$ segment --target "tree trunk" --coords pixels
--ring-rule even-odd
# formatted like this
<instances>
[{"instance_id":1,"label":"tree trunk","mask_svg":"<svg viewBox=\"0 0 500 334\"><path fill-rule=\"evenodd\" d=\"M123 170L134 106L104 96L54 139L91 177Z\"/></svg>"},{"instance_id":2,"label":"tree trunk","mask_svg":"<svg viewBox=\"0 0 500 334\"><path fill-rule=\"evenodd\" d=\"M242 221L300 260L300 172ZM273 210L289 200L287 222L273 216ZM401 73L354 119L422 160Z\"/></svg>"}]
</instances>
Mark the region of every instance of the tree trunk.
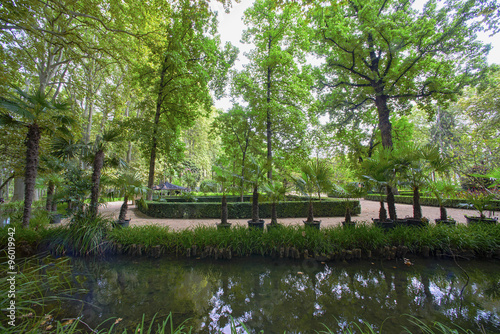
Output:
<instances>
[{"instance_id":1,"label":"tree trunk","mask_svg":"<svg viewBox=\"0 0 500 334\"><path fill-rule=\"evenodd\" d=\"M420 201L419 187L417 185L414 189L413 194L413 218L417 219L421 219L422 217L422 212L421 208Z\"/></svg>"},{"instance_id":2,"label":"tree trunk","mask_svg":"<svg viewBox=\"0 0 500 334\"><path fill-rule=\"evenodd\" d=\"M228 222L228 214L227 199L225 193L222 198L221 209L221 224L227 224Z\"/></svg>"},{"instance_id":3,"label":"tree trunk","mask_svg":"<svg viewBox=\"0 0 500 334\"><path fill-rule=\"evenodd\" d=\"M389 213L390 219L393 219L391 220L396 221L397 218L395 206L395 200L393 190L390 186L387 186L387 202Z\"/></svg>"},{"instance_id":4,"label":"tree trunk","mask_svg":"<svg viewBox=\"0 0 500 334\"><path fill-rule=\"evenodd\" d=\"M49 181L47 189L46 208L47 211L51 211L54 194L55 186L56 185L52 182L54 181Z\"/></svg>"},{"instance_id":5,"label":"tree trunk","mask_svg":"<svg viewBox=\"0 0 500 334\"><path fill-rule=\"evenodd\" d=\"M440 207L440 218L441 220L445 220L449 219L447 217L447 212L446 208L442 205Z\"/></svg>"},{"instance_id":6,"label":"tree trunk","mask_svg":"<svg viewBox=\"0 0 500 334\"><path fill-rule=\"evenodd\" d=\"M24 177L15 177L14 182L14 191L12 199L12 201L20 201L24 200L25 194L24 188L25 189Z\"/></svg>"},{"instance_id":7,"label":"tree trunk","mask_svg":"<svg viewBox=\"0 0 500 334\"><path fill-rule=\"evenodd\" d=\"M101 149L96 152L93 163L92 185L91 192L91 196L89 209L90 217L94 219L97 217L99 196L100 194L100 183L101 171L103 166L104 158L104 151Z\"/></svg>"},{"instance_id":8,"label":"tree trunk","mask_svg":"<svg viewBox=\"0 0 500 334\"><path fill-rule=\"evenodd\" d=\"M345 223L351 223L351 212L350 208L348 204L346 204L345 221Z\"/></svg>"},{"instance_id":9,"label":"tree trunk","mask_svg":"<svg viewBox=\"0 0 500 334\"><path fill-rule=\"evenodd\" d=\"M387 96L383 94L383 87L376 87L376 96L375 103L377 108L379 121L379 126L381 133L382 143L384 148L391 148L391 150L393 146L392 137L392 126L390 122L390 111L387 105ZM396 213L394 195L391 186L387 186L387 202L389 213L391 219L396 220Z\"/></svg>"},{"instance_id":10,"label":"tree trunk","mask_svg":"<svg viewBox=\"0 0 500 334\"><path fill-rule=\"evenodd\" d=\"M267 161L269 165L268 178L270 180L272 180L272 131L271 112L270 108L271 100L271 82L272 68L268 66L267 69L267 89L266 93L267 93L266 99L267 103L266 128L267 140ZM272 56L271 55L272 40L272 36L268 36L268 57Z\"/></svg>"},{"instance_id":11,"label":"tree trunk","mask_svg":"<svg viewBox=\"0 0 500 334\"><path fill-rule=\"evenodd\" d=\"M39 155L39 143L41 136L39 125L35 123L28 126L28 132L26 140L26 144L27 148L26 153L25 178L25 198L22 226L28 228L31 215L31 208L34 195L38 163Z\"/></svg>"},{"instance_id":12,"label":"tree trunk","mask_svg":"<svg viewBox=\"0 0 500 334\"><path fill-rule=\"evenodd\" d=\"M308 206L308 210L306 222L311 223L315 222L314 221L313 208L313 204L312 200L310 200Z\"/></svg>"},{"instance_id":13,"label":"tree trunk","mask_svg":"<svg viewBox=\"0 0 500 334\"><path fill-rule=\"evenodd\" d=\"M258 191L258 186L256 185L254 185L252 201L252 222L256 222L255 223L259 222L259 215L258 196L259 196Z\"/></svg>"},{"instance_id":14,"label":"tree trunk","mask_svg":"<svg viewBox=\"0 0 500 334\"><path fill-rule=\"evenodd\" d=\"M5 180L0 187L0 197L5 197L6 200L8 196L8 189L9 181L13 179L14 178L14 174L13 174ZM6 195L4 196L2 196L5 191ZM5 190L4 192L4 188L5 186Z\"/></svg>"},{"instance_id":15,"label":"tree trunk","mask_svg":"<svg viewBox=\"0 0 500 334\"><path fill-rule=\"evenodd\" d=\"M380 203L379 218L380 221L386 221L387 219L387 212L384 206L384 203L381 199Z\"/></svg>"},{"instance_id":16,"label":"tree trunk","mask_svg":"<svg viewBox=\"0 0 500 334\"><path fill-rule=\"evenodd\" d=\"M271 205L271 224L276 224L278 223L277 218L277 206L276 202L273 202Z\"/></svg>"},{"instance_id":17,"label":"tree trunk","mask_svg":"<svg viewBox=\"0 0 500 334\"><path fill-rule=\"evenodd\" d=\"M165 81L165 76L168 68L164 65L168 63L168 53L165 57L160 75L160 80L158 89L158 93L156 105L156 109L154 122L153 129L151 150L148 180L148 186L149 190L147 195L147 199L152 201L152 196L153 192L152 189L154 185L155 171L155 165L157 145L157 140L156 136L158 129L161 113L161 109L162 103L164 99L164 89L166 84Z\"/></svg>"},{"instance_id":18,"label":"tree trunk","mask_svg":"<svg viewBox=\"0 0 500 334\"><path fill-rule=\"evenodd\" d=\"M123 221L125 220L128 208L128 195L125 195L124 197L124 201L121 207L119 214L118 221Z\"/></svg>"}]
</instances>

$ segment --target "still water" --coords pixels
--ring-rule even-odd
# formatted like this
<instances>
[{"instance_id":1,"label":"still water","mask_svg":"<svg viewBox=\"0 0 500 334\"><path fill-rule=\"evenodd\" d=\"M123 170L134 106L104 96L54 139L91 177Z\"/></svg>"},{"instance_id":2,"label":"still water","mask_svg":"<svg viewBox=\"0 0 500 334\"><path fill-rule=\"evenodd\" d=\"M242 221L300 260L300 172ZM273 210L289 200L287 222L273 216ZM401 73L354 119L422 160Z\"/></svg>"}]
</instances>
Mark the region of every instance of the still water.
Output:
<instances>
[{"instance_id":1,"label":"still water","mask_svg":"<svg viewBox=\"0 0 500 334\"><path fill-rule=\"evenodd\" d=\"M231 319L244 323L251 332L280 333L313 333L324 330L326 325L334 332L340 331L342 325L369 323L384 333L401 333L404 325L412 328L410 315L429 324L438 321L450 326L456 325L479 332L480 325L489 333L500 333L500 262L464 261L459 262L462 269L452 260L433 260L415 259L411 267L396 261L321 264L311 260L287 261L256 257L221 261L135 258L131 257L113 257L103 260L73 259L76 280L83 281L90 292L78 298L85 301L72 304L66 311L83 314L83 320L93 327L111 325L116 318L122 318L119 327L130 329L140 322L144 314L147 322L155 316L163 320L172 311L176 325L187 319L186 323L196 333L213 333L219 330L228 334Z\"/></svg>"}]
</instances>

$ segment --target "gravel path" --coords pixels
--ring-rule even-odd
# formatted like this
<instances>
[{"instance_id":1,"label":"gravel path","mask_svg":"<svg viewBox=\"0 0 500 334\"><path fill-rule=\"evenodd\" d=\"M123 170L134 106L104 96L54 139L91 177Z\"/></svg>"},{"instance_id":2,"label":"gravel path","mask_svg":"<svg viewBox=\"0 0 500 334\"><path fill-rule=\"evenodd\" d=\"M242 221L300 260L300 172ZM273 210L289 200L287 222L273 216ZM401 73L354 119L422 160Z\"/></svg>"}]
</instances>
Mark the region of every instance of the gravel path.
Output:
<instances>
[{"instance_id":1,"label":"gravel path","mask_svg":"<svg viewBox=\"0 0 500 334\"><path fill-rule=\"evenodd\" d=\"M129 205L127 217L131 219L130 226L156 224L168 226L174 229L182 229L200 225L213 226L221 221L218 219L181 219L153 218L145 215L138 210L135 205ZM378 218L379 202L373 201L361 200L361 215L353 216L353 220L371 222L371 218ZM447 208L448 215L455 219L458 223L466 223L464 215L477 215L477 211L471 210ZM100 212L104 215L116 219L118 215L122 202L109 202L105 207L101 207ZM423 206L422 209L423 216L428 218L433 222L435 218L439 218L440 214L438 207ZM413 215L412 205L402 204L396 204L397 215L402 218ZM344 220L343 217L315 217L315 219L321 220L324 227L338 225ZM298 218L290 218L278 219L279 222L285 225L303 224L304 217ZM247 219L228 219L234 225L247 225ZM269 222L268 218L265 222Z\"/></svg>"}]
</instances>

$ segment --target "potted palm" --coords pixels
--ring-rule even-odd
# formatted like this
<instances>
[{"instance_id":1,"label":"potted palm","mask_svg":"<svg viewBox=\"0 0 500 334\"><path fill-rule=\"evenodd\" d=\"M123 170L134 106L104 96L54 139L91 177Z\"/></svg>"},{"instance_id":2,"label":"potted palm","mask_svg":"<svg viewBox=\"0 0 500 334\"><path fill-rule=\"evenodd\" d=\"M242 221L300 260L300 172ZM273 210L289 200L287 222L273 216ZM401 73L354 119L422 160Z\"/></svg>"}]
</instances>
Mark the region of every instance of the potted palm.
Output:
<instances>
[{"instance_id":1,"label":"potted palm","mask_svg":"<svg viewBox=\"0 0 500 334\"><path fill-rule=\"evenodd\" d=\"M375 225L385 229L392 229L394 226L394 222L392 219L388 219L384 203L386 189L391 186L392 182L394 182L394 165L386 151L382 151L379 155L364 160L361 167L361 178L365 180L365 185L367 189L374 189L379 195L379 200L380 206L378 218L372 218Z\"/></svg>"},{"instance_id":2,"label":"potted palm","mask_svg":"<svg viewBox=\"0 0 500 334\"><path fill-rule=\"evenodd\" d=\"M123 203L120 209L117 224L122 227L127 227L131 219L127 219L126 217L128 209L128 202L130 198L136 195L143 194L147 194L148 188L142 184L140 174L135 171L131 170L124 170L118 177L114 179L114 183L118 190L118 194L123 197Z\"/></svg>"},{"instance_id":3,"label":"potted palm","mask_svg":"<svg viewBox=\"0 0 500 334\"><path fill-rule=\"evenodd\" d=\"M435 223L437 224L456 225L456 220L452 219L447 216L447 211L445 207L446 203L450 197L456 195L457 191L457 186L447 181L434 181L429 184L430 190L433 193L437 200L440 208L440 219L435 219Z\"/></svg>"},{"instance_id":4,"label":"potted palm","mask_svg":"<svg viewBox=\"0 0 500 334\"><path fill-rule=\"evenodd\" d=\"M314 220L313 209L313 199L316 194L318 195L318 199L321 200L321 193L330 192L332 188L332 184L330 180L333 175L333 172L330 166L323 161L319 161L315 162L311 161L301 166L300 176L294 178L297 189L304 195L308 197L307 219L303 222L307 226L314 227L318 229L320 228L321 220Z\"/></svg>"},{"instance_id":5,"label":"potted palm","mask_svg":"<svg viewBox=\"0 0 500 334\"><path fill-rule=\"evenodd\" d=\"M479 216L472 216L464 215L468 224L482 223L489 224L496 224L498 218L489 218L484 215L484 212L489 208L490 202L494 197L494 195L485 191L475 190L477 191L466 191L462 193L462 197L469 203L462 205L468 207L472 207L479 212Z\"/></svg>"},{"instance_id":6,"label":"potted palm","mask_svg":"<svg viewBox=\"0 0 500 334\"><path fill-rule=\"evenodd\" d=\"M265 194L266 199L271 202L271 220L270 224L267 224L267 229L270 230L275 227L279 226L277 219L277 210L276 208L278 203L284 198L286 193L286 189L283 184L283 183L275 181L271 181L264 184L262 188Z\"/></svg>"},{"instance_id":7,"label":"potted palm","mask_svg":"<svg viewBox=\"0 0 500 334\"><path fill-rule=\"evenodd\" d=\"M365 188L361 184L356 182L352 182L345 185L333 185L333 196L344 199L345 213L344 220L342 223L343 226L355 226L356 221L352 221L352 216L351 216L355 203L352 199L357 198L363 197L365 193Z\"/></svg>"},{"instance_id":8,"label":"potted palm","mask_svg":"<svg viewBox=\"0 0 500 334\"><path fill-rule=\"evenodd\" d=\"M227 194L227 190L232 178L230 173L226 170L219 166L213 166L213 170L215 174L214 180L220 185L222 194L221 207L221 222L217 225L217 229L227 229L231 227L231 223L228 222L228 217Z\"/></svg>"},{"instance_id":9,"label":"potted palm","mask_svg":"<svg viewBox=\"0 0 500 334\"><path fill-rule=\"evenodd\" d=\"M251 157L250 162L246 170L247 174L247 180L252 186L252 205L251 220L247 221L249 227L263 229L265 221L259 218L259 188L263 183L267 173L267 165L262 166L261 164L256 161L254 157Z\"/></svg>"}]
</instances>

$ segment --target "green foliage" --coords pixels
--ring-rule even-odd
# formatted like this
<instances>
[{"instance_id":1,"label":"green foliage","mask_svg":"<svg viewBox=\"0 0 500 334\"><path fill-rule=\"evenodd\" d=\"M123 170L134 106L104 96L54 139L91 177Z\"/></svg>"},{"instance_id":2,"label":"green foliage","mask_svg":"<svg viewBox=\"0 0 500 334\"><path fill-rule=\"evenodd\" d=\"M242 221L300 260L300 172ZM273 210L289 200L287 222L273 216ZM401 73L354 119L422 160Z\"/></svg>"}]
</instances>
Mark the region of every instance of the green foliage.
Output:
<instances>
[{"instance_id":1,"label":"green foliage","mask_svg":"<svg viewBox=\"0 0 500 334\"><path fill-rule=\"evenodd\" d=\"M218 186L215 180L202 180L200 184L200 191L204 193L215 192L218 190Z\"/></svg>"},{"instance_id":2,"label":"green foliage","mask_svg":"<svg viewBox=\"0 0 500 334\"><path fill-rule=\"evenodd\" d=\"M106 236L112 226L113 221L100 215L95 216L87 212L81 212L74 216L68 227L62 227L56 230L51 237L50 248L55 254L71 254L78 256L101 255L105 253L107 245L105 241Z\"/></svg>"},{"instance_id":3,"label":"green foliage","mask_svg":"<svg viewBox=\"0 0 500 334\"><path fill-rule=\"evenodd\" d=\"M442 199L446 202L446 207L455 208L463 208L466 201L464 198L454 197L456 198L446 198ZM422 205L429 206L440 206L440 202L437 198L433 197L421 197L420 200ZM396 203L407 204L412 204L413 196L408 196L396 195L395 198ZM487 209L495 210L496 211L500 210L500 201L496 200L490 200L488 203ZM379 202L380 198L385 199L385 194L379 194L375 195L366 195L365 199Z\"/></svg>"},{"instance_id":4,"label":"green foliage","mask_svg":"<svg viewBox=\"0 0 500 334\"><path fill-rule=\"evenodd\" d=\"M56 305L60 304L69 295L85 291L76 287L72 275L70 258L61 258L55 259L48 256L43 259L35 258L16 259L17 265L15 303L16 309L18 313L15 321L15 326L7 326L7 322L2 322L0 329L3 333L35 333L42 330L42 325L48 323L52 316L49 315L50 310ZM6 271L3 271L0 281L0 287L2 291L9 291L11 283L7 279ZM0 306L4 311L9 305L10 299L5 292L0 298ZM9 264L5 263L0 264L6 268ZM41 314L45 316L36 315L34 314ZM32 316L27 316L30 312Z\"/></svg>"}]
</instances>

